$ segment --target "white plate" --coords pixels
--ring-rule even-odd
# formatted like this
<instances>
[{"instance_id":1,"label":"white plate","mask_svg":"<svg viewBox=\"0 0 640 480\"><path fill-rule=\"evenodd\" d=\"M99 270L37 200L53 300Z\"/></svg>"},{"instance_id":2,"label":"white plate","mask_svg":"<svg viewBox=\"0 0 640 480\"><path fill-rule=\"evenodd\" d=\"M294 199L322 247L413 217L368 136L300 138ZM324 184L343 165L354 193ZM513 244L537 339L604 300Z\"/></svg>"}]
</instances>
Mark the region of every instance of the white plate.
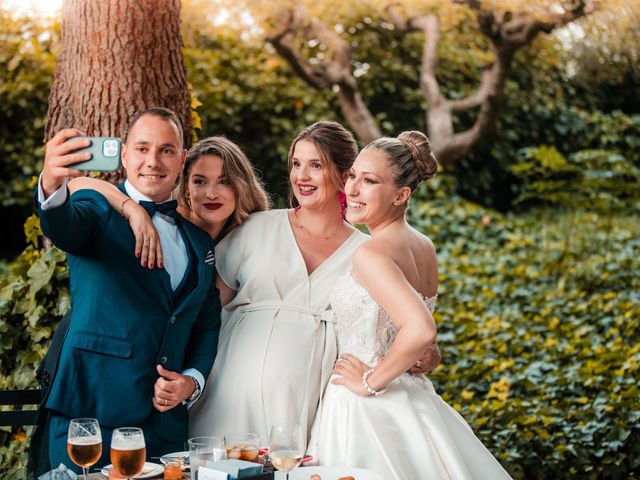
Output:
<instances>
[{"instance_id":1,"label":"white plate","mask_svg":"<svg viewBox=\"0 0 640 480\"><path fill-rule=\"evenodd\" d=\"M336 480L341 477L347 476L351 476L358 480L384 480L383 477L376 473L363 469L344 467L339 467L319 466L317 467L300 467L291 471L289 474L289 480L308 480L312 474L317 474L321 476L322 480ZM275 480L283 480L285 477L282 472L277 472L275 476Z\"/></svg>"},{"instance_id":2,"label":"white plate","mask_svg":"<svg viewBox=\"0 0 640 480\"><path fill-rule=\"evenodd\" d=\"M181 456L183 460L183 470L189 470L189 451L181 451L179 452L175 452L163 455L160 459L161 463L165 464L171 461L177 461Z\"/></svg>"},{"instance_id":3,"label":"white plate","mask_svg":"<svg viewBox=\"0 0 640 480\"><path fill-rule=\"evenodd\" d=\"M131 478L136 479L144 479L156 477L163 474L164 470L164 466L154 463L146 462L141 473ZM102 468L101 473L108 477L109 472L113 467L111 464Z\"/></svg>"}]
</instances>

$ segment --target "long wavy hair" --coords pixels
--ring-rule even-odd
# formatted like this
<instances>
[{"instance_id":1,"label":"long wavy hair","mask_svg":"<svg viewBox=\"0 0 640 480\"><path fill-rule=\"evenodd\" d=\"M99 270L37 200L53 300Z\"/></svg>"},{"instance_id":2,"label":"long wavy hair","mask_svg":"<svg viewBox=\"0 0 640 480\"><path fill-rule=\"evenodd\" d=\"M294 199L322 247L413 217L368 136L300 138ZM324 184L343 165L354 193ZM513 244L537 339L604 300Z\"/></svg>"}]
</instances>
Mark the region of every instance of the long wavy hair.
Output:
<instances>
[{"instance_id":1,"label":"long wavy hair","mask_svg":"<svg viewBox=\"0 0 640 480\"><path fill-rule=\"evenodd\" d=\"M220 240L234 228L246 221L250 214L254 212L267 210L270 206L270 199L258 174L250 161L238 145L222 136L212 136L199 141L188 151L184 167L179 178L177 190L177 199L180 205L188 211L191 210L188 188L192 167L202 156L208 155L220 157L223 162L223 173L235 194L236 208L225 224L220 234L216 240Z\"/></svg>"}]
</instances>

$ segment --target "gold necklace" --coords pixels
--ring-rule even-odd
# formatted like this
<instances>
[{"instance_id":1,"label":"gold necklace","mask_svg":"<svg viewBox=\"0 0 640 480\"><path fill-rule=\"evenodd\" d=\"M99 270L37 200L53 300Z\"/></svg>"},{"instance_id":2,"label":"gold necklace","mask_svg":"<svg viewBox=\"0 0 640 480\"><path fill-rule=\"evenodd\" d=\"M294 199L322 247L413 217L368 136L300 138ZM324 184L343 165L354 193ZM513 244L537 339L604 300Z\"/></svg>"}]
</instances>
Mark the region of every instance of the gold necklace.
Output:
<instances>
[{"instance_id":1,"label":"gold necklace","mask_svg":"<svg viewBox=\"0 0 640 480\"><path fill-rule=\"evenodd\" d=\"M336 226L331 234L327 236L317 236L311 232L311 230L304 226L301 222L298 215L298 211L294 209L294 216L296 221L297 227L301 230L306 232L310 236L316 239L320 240L324 240L326 241L331 239L337 234L339 230L342 225L342 222Z\"/></svg>"}]
</instances>

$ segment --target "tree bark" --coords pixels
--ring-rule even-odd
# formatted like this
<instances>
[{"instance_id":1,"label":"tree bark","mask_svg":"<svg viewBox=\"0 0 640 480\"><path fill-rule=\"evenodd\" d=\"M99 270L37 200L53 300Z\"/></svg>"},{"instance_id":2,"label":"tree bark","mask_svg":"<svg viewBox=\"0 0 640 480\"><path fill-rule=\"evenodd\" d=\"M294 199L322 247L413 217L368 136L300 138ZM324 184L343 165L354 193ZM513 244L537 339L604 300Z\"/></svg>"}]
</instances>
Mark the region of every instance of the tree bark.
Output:
<instances>
[{"instance_id":1,"label":"tree bark","mask_svg":"<svg viewBox=\"0 0 640 480\"><path fill-rule=\"evenodd\" d=\"M183 123L185 145L190 146L192 135L191 104L182 50L182 40L180 34L180 0L64 0L62 11L61 51L58 57L57 68L49 99L45 138L49 139L62 128L73 127L80 129L90 136L123 136L131 117L136 113L152 106L166 107L174 111Z\"/></svg>"}]
</instances>

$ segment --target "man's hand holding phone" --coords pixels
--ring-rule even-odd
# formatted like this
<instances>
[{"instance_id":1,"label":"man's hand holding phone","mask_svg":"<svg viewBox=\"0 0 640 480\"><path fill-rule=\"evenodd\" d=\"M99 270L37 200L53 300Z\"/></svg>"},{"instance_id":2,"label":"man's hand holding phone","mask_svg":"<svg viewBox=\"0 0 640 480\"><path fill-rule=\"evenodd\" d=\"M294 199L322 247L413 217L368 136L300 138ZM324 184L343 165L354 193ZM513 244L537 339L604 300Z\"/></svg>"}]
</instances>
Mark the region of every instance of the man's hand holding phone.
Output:
<instances>
[{"instance_id":1,"label":"man's hand holding phone","mask_svg":"<svg viewBox=\"0 0 640 480\"><path fill-rule=\"evenodd\" d=\"M82 132L76 129L66 129L61 131L47 143L42 180L43 194L47 197L58 189L64 181L65 177L79 177L86 171L116 171L120 166L121 142L119 138L105 137L82 137Z\"/></svg>"},{"instance_id":2,"label":"man's hand holding phone","mask_svg":"<svg viewBox=\"0 0 640 480\"><path fill-rule=\"evenodd\" d=\"M71 166L76 163L86 161L91 159L91 152L77 150L91 146L91 140L88 138L82 138L72 139L84 134L76 129L63 129L48 141L46 145L44 164L41 184L45 198L47 198L59 188L67 177L78 177L83 175L83 172Z\"/></svg>"}]
</instances>

